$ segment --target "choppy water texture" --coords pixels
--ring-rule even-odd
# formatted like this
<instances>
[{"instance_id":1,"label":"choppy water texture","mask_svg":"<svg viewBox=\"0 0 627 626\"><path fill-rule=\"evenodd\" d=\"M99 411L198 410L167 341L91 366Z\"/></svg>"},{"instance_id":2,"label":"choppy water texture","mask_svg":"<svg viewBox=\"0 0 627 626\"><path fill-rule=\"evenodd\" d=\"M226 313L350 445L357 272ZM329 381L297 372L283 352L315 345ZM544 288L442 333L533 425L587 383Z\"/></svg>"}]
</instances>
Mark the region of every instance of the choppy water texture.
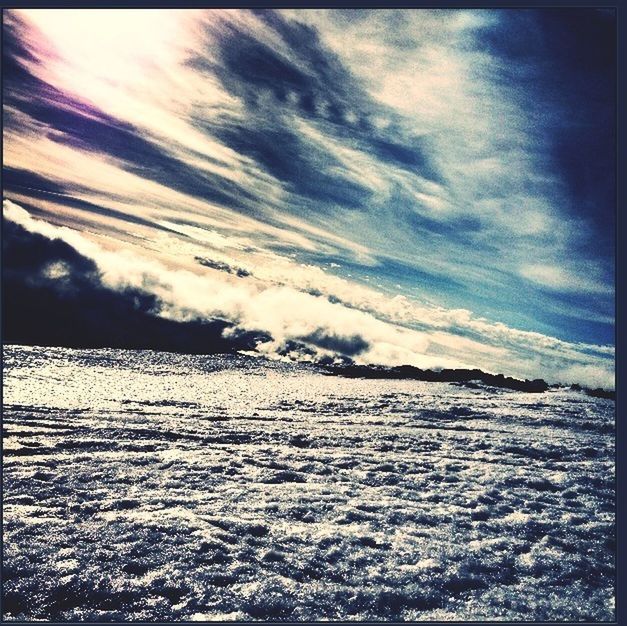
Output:
<instances>
[{"instance_id":1,"label":"choppy water texture","mask_svg":"<svg viewBox=\"0 0 627 626\"><path fill-rule=\"evenodd\" d=\"M196 357L149 352L4 347L4 618L61 620L320 620L614 620L614 403L565 390L536 394L413 381L355 380L329 376L308 367L265 362L244 357Z\"/></svg>"}]
</instances>

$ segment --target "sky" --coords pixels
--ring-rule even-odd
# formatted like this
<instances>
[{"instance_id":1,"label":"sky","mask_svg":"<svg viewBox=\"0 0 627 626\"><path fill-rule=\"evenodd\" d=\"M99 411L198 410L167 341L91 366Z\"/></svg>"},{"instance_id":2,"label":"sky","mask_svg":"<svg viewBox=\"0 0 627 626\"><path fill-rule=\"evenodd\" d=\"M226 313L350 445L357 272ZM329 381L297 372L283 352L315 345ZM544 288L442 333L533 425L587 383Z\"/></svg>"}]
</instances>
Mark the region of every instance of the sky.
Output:
<instances>
[{"instance_id":1,"label":"sky","mask_svg":"<svg viewBox=\"0 0 627 626\"><path fill-rule=\"evenodd\" d=\"M597 9L207 10L32 9L3 11L4 219L17 227L6 232L50 252L34 264L9 263L12 284L79 299L85 283L125 298L130 292L150 298L149 314L178 324L224 321L221 340L258 336L248 347L268 356L311 360L349 358L359 363L425 367L477 367L496 374L614 387L615 136L616 39L614 11ZM85 298L84 316L98 305ZM67 248L44 247L42 237Z\"/></svg>"}]
</instances>

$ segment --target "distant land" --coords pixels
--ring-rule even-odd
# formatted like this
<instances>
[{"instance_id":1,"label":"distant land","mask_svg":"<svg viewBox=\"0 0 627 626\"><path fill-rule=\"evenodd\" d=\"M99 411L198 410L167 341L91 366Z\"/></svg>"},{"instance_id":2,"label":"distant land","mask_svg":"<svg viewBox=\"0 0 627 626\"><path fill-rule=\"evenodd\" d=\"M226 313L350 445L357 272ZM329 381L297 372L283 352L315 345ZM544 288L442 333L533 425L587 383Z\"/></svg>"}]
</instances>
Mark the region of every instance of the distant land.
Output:
<instances>
[{"instance_id":1,"label":"distant land","mask_svg":"<svg viewBox=\"0 0 627 626\"><path fill-rule=\"evenodd\" d=\"M542 379L522 380L498 374L490 374L478 369L443 369L439 371L425 370L409 365L389 367L357 365L328 365L324 368L331 374L352 378L389 379L407 379L434 382L449 382L472 386L478 382L494 387L532 393L542 393L551 388L556 388L568 386L564 384L554 384L550 385ZM615 391L607 390L600 388L592 389L575 384L569 386L572 390L583 391L589 396L615 400Z\"/></svg>"}]
</instances>

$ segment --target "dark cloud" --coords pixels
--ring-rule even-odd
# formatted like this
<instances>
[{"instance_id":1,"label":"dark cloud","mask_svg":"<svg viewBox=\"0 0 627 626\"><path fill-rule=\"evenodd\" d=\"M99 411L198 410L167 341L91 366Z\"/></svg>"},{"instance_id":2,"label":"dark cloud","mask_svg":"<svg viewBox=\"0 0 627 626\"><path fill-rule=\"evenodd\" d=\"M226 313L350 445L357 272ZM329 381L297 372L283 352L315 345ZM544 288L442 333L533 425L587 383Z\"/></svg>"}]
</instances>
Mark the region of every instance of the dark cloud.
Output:
<instances>
[{"instance_id":1,"label":"dark cloud","mask_svg":"<svg viewBox=\"0 0 627 626\"><path fill-rule=\"evenodd\" d=\"M235 267L227 263L203 257L195 257L195 260L201 265L220 271L235 275L241 278L250 276L250 272L240 267Z\"/></svg>"},{"instance_id":2,"label":"dark cloud","mask_svg":"<svg viewBox=\"0 0 627 626\"><path fill-rule=\"evenodd\" d=\"M292 192L309 200L318 200L331 204L333 210L338 203L344 208L361 209L371 196L369 189L340 175L333 175L329 173L334 167L341 170L341 164L327 152L302 139L297 133L289 129L287 125L273 125L271 121L265 120L254 126L233 126L214 129L214 134L237 152L252 157L270 173L280 180L284 181ZM318 209L324 209L322 205L317 205Z\"/></svg>"},{"instance_id":3,"label":"dark cloud","mask_svg":"<svg viewBox=\"0 0 627 626\"><path fill-rule=\"evenodd\" d=\"M569 212L585 220L594 232L585 251L595 253L600 247L613 251L615 224L615 184L616 88L617 41L615 12L584 8L561 8L506 11L498 12L498 22L486 28L476 40L476 46L486 50L503 61L499 71L501 82L513 88L518 88L527 100L524 104L541 140L546 141L552 162L548 164L562 179L569 204Z\"/></svg>"},{"instance_id":4,"label":"dark cloud","mask_svg":"<svg viewBox=\"0 0 627 626\"><path fill-rule=\"evenodd\" d=\"M367 189L343 178L325 173L331 170L340 171L344 166L337 161L329 150L317 146L294 130L293 117L298 116L321 125L324 133L365 153L375 155L382 161L416 172L431 180L440 180L440 176L430 158L426 140L403 130L402 122L396 113L375 102L351 73L334 54L324 47L314 28L287 19L273 11L261 10L254 13L283 40L290 57L283 55L258 39L255 33L249 33L232 24L227 25L218 35L220 62L210 64L203 58L194 59L194 66L206 72L215 72L228 92L243 100L250 114L246 126L226 124L207 129L232 148L254 158L273 175L289 184L295 193L313 200L321 200L351 208L364 208L370 198ZM392 125L383 136L369 120L376 115L387 117Z\"/></svg>"},{"instance_id":5,"label":"dark cloud","mask_svg":"<svg viewBox=\"0 0 627 626\"><path fill-rule=\"evenodd\" d=\"M302 97L300 104L304 113L313 114L321 102L325 101L339 113L348 106L355 107L364 114L379 111L379 106L372 102L360 84L335 55L323 46L316 30L306 25L288 19L273 10L257 10L255 14L273 34L283 41L287 54L276 51L260 40L258 34L245 31L230 23L219 35L221 67L216 70L226 88L251 104L255 103L261 87L272 93L280 100L284 100L291 91Z\"/></svg>"},{"instance_id":6,"label":"dark cloud","mask_svg":"<svg viewBox=\"0 0 627 626\"><path fill-rule=\"evenodd\" d=\"M71 347L104 347L163 350L198 354L222 352L254 348L258 341L269 338L267 334L242 332L230 333L227 340L221 333L232 325L224 320L198 320L179 322L159 317L160 303L155 296L138 289L112 290L102 285L96 264L59 239L49 239L41 235L28 232L23 227L3 219L3 337L5 342L35 345L59 345Z\"/></svg>"},{"instance_id":7,"label":"dark cloud","mask_svg":"<svg viewBox=\"0 0 627 626\"><path fill-rule=\"evenodd\" d=\"M310 88L310 80L308 76L268 46L259 41L255 36L244 32L232 25L226 25L219 38L222 63L217 67L217 74L230 91L245 97L252 97L253 91L248 88L251 84L257 93L260 87L270 91L280 99L285 99L289 89L304 92ZM249 103L254 105L255 98ZM232 45L236 40L238 45Z\"/></svg>"},{"instance_id":8,"label":"dark cloud","mask_svg":"<svg viewBox=\"0 0 627 626\"><path fill-rule=\"evenodd\" d=\"M357 333L350 335L341 335L329 330L318 329L307 336L302 337L302 340L322 348L347 356L355 356L366 351L371 347L369 342Z\"/></svg>"},{"instance_id":9,"label":"dark cloud","mask_svg":"<svg viewBox=\"0 0 627 626\"><path fill-rule=\"evenodd\" d=\"M396 164L412 171L419 171L427 178L434 180L440 180L439 176L427 157L427 152L423 145L424 141L419 138L415 138L412 145L405 145L376 137L371 139L370 146L374 151L382 160Z\"/></svg>"},{"instance_id":10,"label":"dark cloud","mask_svg":"<svg viewBox=\"0 0 627 626\"><path fill-rule=\"evenodd\" d=\"M33 84L34 77L25 68L24 63L37 63L37 58L29 49L26 43L26 39L22 35L28 31L26 24L14 13L3 11L2 48L2 69L4 80L13 82L15 84L23 84L27 87Z\"/></svg>"},{"instance_id":11,"label":"dark cloud","mask_svg":"<svg viewBox=\"0 0 627 626\"><path fill-rule=\"evenodd\" d=\"M66 188L59 184L33 172L18 168L7 166L2 167L2 181L4 190L13 190L26 189L30 192L41 192L58 194L62 194L66 192Z\"/></svg>"},{"instance_id":12,"label":"dark cloud","mask_svg":"<svg viewBox=\"0 0 627 626\"><path fill-rule=\"evenodd\" d=\"M106 347L136 349L151 349L200 354L252 349L260 342L273 339L266 331L253 332L235 328L231 322L220 319L200 319L184 322L160 318L161 303L155 295L136 287L116 291L103 285L97 264L79 253L65 241L30 232L14 222L3 219L3 335L5 342L33 345L59 345L71 347ZM358 333L348 335L335 332L331 329L320 328L289 343L284 349L318 358L316 347L331 351L339 358L355 356L369 349L371 344ZM237 268L198 257L198 263L245 277Z\"/></svg>"}]
</instances>

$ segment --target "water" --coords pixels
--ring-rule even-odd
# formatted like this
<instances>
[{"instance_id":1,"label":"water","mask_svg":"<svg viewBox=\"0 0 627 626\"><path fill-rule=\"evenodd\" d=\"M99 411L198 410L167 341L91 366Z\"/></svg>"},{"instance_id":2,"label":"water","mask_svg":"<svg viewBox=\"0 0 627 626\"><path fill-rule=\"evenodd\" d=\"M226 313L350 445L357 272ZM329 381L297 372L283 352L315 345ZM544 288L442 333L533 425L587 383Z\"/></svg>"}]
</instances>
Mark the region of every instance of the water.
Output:
<instances>
[{"instance_id":1,"label":"water","mask_svg":"<svg viewBox=\"0 0 627 626\"><path fill-rule=\"evenodd\" d=\"M365 380L331 377L311 366L271 362L240 356L188 356L154 352L4 347L4 619L87 620L534 620L613 620L615 569L614 403L567 389L535 394L414 381Z\"/></svg>"}]
</instances>

